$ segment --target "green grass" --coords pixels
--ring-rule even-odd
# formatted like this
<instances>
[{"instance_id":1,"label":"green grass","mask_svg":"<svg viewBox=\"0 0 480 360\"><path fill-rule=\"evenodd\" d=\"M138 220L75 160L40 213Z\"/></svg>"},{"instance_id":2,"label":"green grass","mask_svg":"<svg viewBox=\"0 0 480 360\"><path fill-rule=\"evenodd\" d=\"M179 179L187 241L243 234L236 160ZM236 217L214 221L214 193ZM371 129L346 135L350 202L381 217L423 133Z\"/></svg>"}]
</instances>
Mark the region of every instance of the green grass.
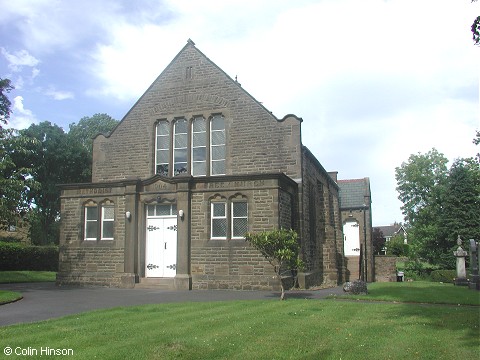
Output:
<instances>
[{"instance_id":1,"label":"green grass","mask_svg":"<svg viewBox=\"0 0 480 360\"><path fill-rule=\"evenodd\" d=\"M46 271L0 271L0 283L15 283L38 282L50 282L56 280L56 272Z\"/></svg>"},{"instance_id":2,"label":"green grass","mask_svg":"<svg viewBox=\"0 0 480 360\"><path fill-rule=\"evenodd\" d=\"M242 359L450 359L478 359L480 354L479 308L475 306L431 305L405 303L322 300L289 299L285 301L274 300L197 303L180 303L138 306L90 312L58 319L29 324L15 325L0 328L2 346L39 349L46 347L73 350L75 359ZM380 286L376 289L371 283L372 293L384 291L384 296L393 297L398 301L406 298L400 291L396 298L390 286ZM436 286L424 287L421 293L437 292ZM410 285L399 283L397 287L408 290ZM459 292L472 291L450 285Z\"/></svg>"},{"instance_id":3,"label":"green grass","mask_svg":"<svg viewBox=\"0 0 480 360\"><path fill-rule=\"evenodd\" d=\"M22 294L18 292L8 291L0 290L0 305L3 304L18 300L19 299L22 297Z\"/></svg>"},{"instance_id":4,"label":"green grass","mask_svg":"<svg viewBox=\"0 0 480 360\"><path fill-rule=\"evenodd\" d=\"M412 282L405 282L399 283L395 282L379 283L374 283L368 284L369 295L343 295L339 298L345 298L365 300L420 303L466 305L480 305L480 292L471 290L464 286L455 286L452 284L438 283L423 281L416 281Z\"/></svg>"}]
</instances>

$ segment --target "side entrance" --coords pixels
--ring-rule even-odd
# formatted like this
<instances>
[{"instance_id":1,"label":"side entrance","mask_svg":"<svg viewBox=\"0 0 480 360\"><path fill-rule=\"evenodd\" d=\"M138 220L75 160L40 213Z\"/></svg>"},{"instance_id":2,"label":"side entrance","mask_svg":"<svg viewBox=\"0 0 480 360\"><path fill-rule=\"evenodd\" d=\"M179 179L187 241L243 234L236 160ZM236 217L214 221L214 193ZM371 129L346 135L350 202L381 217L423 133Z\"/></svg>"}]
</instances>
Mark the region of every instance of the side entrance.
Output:
<instances>
[{"instance_id":1,"label":"side entrance","mask_svg":"<svg viewBox=\"0 0 480 360\"><path fill-rule=\"evenodd\" d=\"M360 230L358 222L354 221L350 221L345 223L343 227L344 239L344 251L347 269L346 278L347 281L352 281L360 278Z\"/></svg>"}]
</instances>

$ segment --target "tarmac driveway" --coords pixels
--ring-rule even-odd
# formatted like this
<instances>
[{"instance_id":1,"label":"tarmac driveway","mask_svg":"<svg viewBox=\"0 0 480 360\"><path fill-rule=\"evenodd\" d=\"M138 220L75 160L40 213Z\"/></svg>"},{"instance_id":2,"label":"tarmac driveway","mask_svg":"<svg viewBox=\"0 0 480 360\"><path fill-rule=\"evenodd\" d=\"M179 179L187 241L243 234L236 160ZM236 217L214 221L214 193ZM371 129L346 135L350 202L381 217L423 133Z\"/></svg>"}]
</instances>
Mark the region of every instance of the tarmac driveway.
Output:
<instances>
[{"instance_id":1,"label":"tarmac driveway","mask_svg":"<svg viewBox=\"0 0 480 360\"><path fill-rule=\"evenodd\" d=\"M0 326L4 326L19 323L27 323L70 315L97 309L103 309L124 306L178 302L200 302L211 301L279 299L279 293L270 291L203 290L181 291L174 291L150 289L124 289L97 287L58 287L53 283L46 283L0 284L0 289L21 292L23 296L23 300L0 306ZM286 298L320 299L332 294L339 294L343 293L342 287L330 288L332 289L290 291L286 292Z\"/></svg>"}]
</instances>

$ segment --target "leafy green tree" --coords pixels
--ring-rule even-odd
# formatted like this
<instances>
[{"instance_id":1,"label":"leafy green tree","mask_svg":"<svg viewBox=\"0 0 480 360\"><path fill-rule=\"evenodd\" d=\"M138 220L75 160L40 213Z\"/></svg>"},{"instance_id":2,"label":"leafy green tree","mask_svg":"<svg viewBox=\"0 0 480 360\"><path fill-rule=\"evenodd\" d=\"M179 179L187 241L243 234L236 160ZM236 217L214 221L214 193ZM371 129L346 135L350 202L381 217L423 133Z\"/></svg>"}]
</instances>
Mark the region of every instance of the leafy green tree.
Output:
<instances>
[{"instance_id":1,"label":"leafy green tree","mask_svg":"<svg viewBox=\"0 0 480 360\"><path fill-rule=\"evenodd\" d=\"M434 148L425 154L411 154L407 162L403 162L401 166L395 169L397 185L400 200L404 204L401 208L406 220L412 225L417 221L425 222L436 218L436 208L432 206L440 196L440 188L442 183L446 180L448 159Z\"/></svg>"},{"instance_id":2,"label":"leafy green tree","mask_svg":"<svg viewBox=\"0 0 480 360\"><path fill-rule=\"evenodd\" d=\"M23 165L19 163L18 158L30 156L31 151L29 149L36 141L20 135L14 129L3 129L0 142L0 228L6 229L9 225L15 224L18 219L23 217L30 209L31 202L28 198L28 192L38 186L38 183L30 176L31 170L26 164Z\"/></svg>"},{"instance_id":3,"label":"leafy green tree","mask_svg":"<svg viewBox=\"0 0 480 360\"><path fill-rule=\"evenodd\" d=\"M77 143L85 149L87 153L87 157L89 164L85 169L83 176L88 179L91 179L91 173L93 141L94 137L101 133L103 134L107 134L111 132L119 122L108 115L103 113L97 113L90 117L83 117L77 124L73 123L69 125L68 137L72 143Z\"/></svg>"},{"instance_id":4,"label":"leafy green tree","mask_svg":"<svg viewBox=\"0 0 480 360\"><path fill-rule=\"evenodd\" d=\"M480 131L476 131L476 136L473 141L473 142L475 145L479 145L480 143ZM480 153L477 153L476 158L477 162L480 163Z\"/></svg>"},{"instance_id":5,"label":"leafy green tree","mask_svg":"<svg viewBox=\"0 0 480 360\"><path fill-rule=\"evenodd\" d=\"M402 234L398 234L394 236L387 242L386 243L386 251L387 255L396 256L408 256L408 245L404 243L404 237Z\"/></svg>"},{"instance_id":6,"label":"leafy green tree","mask_svg":"<svg viewBox=\"0 0 480 360\"><path fill-rule=\"evenodd\" d=\"M285 290L282 281L282 271L289 270L296 271L302 268L303 264L299 257L299 253L300 247L297 233L293 230L279 229L281 230L266 231L259 233L246 233L246 240L264 256L274 268L275 273L281 285L281 293L280 300L284 300L285 296Z\"/></svg>"},{"instance_id":7,"label":"leafy green tree","mask_svg":"<svg viewBox=\"0 0 480 360\"><path fill-rule=\"evenodd\" d=\"M10 91L14 89L9 79L4 79L0 78L0 130L3 128L2 123L6 125L11 113L11 103L7 95Z\"/></svg>"},{"instance_id":8,"label":"leafy green tree","mask_svg":"<svg viewBox=\"0 0 480 360\"><path fill-rule=\"evenodd\" d=\"M88 181L84 173L89 164L86 150L76 142L71 142L62 128L49 122L43 122L39 124L33 124L27 129L20 131L21 136L31 140L29 156L17 156L15 162L30 170L29 176L38 183L38 187L30 188L27 193L27 198L33 205L32 213L30 214L32 242L36 244L58 243L58 224L60 205L60 191L57 185L62 183L83 182Z\"/></svg>"},{"instance_id":9,"label":"leafy green tree","mask_svg":"<svg viewBox=\"0 0 480 360\"><path fill-rule=\"evenodd\" d=\"M396 169L399 198L404 204L402 209L409 224L409 252L415 256L446 269L454 268L454 259L452 252L456 246L456 240L458 235L465 239L472 238L479 238L480 234L480 164L473 158L456 160L447 172L446 167L446 159L434 149L428 153L410 156L409 161Z\"/></svg>"},{"instance_id":10,"label":"leafy green tree","mask_svg":"<svg viewBox=\"0 0 480 360\"><path fill-rule=\"evenodd\" d=\"M477 16L477 17L472 25L471 30L473 34L473 40L475 44L476 45L480 45L480 16Z\"/></svg>"},{"instance_id":11,"label":"leafy green tree","mask_svg":"<svg viewBox=\"0 0 480 360\"><path fill-rule=\"evenodd\" d=\"M383 233L380 229L380 228L375 227L373 230L372 238L373 244L374 254L378 255L381 254L384 248L386 239L385 238Z\"/></svg>"},{"instance_id":12,"label":"leafy green tree","mask_svg":"<svg viewBox=\"0 0 480 360\"><path fill-rule=\"evenodd\" d=\"M454 260L451 255L458 246L456 242L458 236L465 240L472 239L480 239L480 164L472 158L455 160L448 173L448 177L442 198L442 210L440 215L438 240L434 245L433 251L437 252L436 256L439 265L445 268L454 268Z\"/></svg>"},{"instance_id":13,"label":"leafy green tree","mask_svg":"<svg viewBox=\"0 0 480 360\"><path fill-rule=\"evenodd\" d=\"M471 31L473 35L473 40L475 45L480 45L480 16L477 16L477 17L474 21L471 27ZM472 3L478 1L476 0L472 0Z\"/></svg>"},{"instance_id":14,"label":"leafy green tree","mask_svg":"<svg viewBox=\"0 0 480 360\"><path fill-rule=\"evenodd\" d=\"M29 205L26 196L27 191L36 186L35 181L29 177L30 168L15 163L15 158L24 157L29 155L28 146L32 145L32 141L24 137L18 135L17 131L13 129L6 129L1 125L6 125L11 113L11 103L7 95L14 88L9 79L0 79L0 228L5 228L14 223L27 212Z\"/></svg>"}]
</instances>

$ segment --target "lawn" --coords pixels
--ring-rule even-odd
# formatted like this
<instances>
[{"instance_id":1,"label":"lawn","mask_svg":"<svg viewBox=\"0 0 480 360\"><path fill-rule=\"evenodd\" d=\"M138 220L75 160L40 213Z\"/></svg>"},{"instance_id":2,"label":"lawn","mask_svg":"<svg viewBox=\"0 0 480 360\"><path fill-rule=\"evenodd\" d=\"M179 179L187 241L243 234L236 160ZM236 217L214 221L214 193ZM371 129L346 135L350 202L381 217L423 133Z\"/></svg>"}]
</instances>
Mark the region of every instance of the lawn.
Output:
<instances>
[{"instance_id":1,"label":"lawn","mask_svg":"<svg viewBox=\"0 0 480 360\"><path fill-rule=\"evenodd\" d=\"M19 300L22 296L22 294L18 292L0 290L0 305L14 301Z\"/></svg>"},{"instance_id":2,"label":"lawn","mask_svg":"<svg viewBox=\"0 0 480 360\"><path fill-rule=\"evenodd\" d=\"M480 305L480 292L470 290L464 286L455 286L451 284L422 281L413 281L415 282L394 283L396 282L384 283L374 283L368 284L368 295L358 295L340 296L344 298L379 301L404 302L440 304Z\"/></svg>"},{"instance_id":3,"label":"lawn","mask_svg":"<svg viewBox=\"0 0 480 360\"><path fill-rule=\"evenodd\" d=\"M14 349L37 349L39 355L42 348L59 349L72 349L75 359L243 359L455 359L478 359L480 354L479 307L473 306L412 304L408 303L346 301L336 299L318 300L292 299L284 301L273 300L196 303L180 303L137 306L90 312L32 324L14 325L0 328L0 335L3 347L8 346ZM458 291L458 298L464 297L466 289L450 286ZM405 283L394 283L399 289L409 285ZM428 286L423 289L424 294L430 292ZM387 288L386 292L392 294L392 290Z\"/></svg>"},{"instance_id":4,"label":"lawn","mask_svg":"<svg viewBox=\"0 0 480 360\"><path fill-rule=\"evenodd\" d=\"M0 271L0 284L5 283L17 283L40 282L46 282L55 281L56 276L56 272L44 271ZM19 293L10 291L0 290L0 304L6 303L17 300L23 296Z\"/></svg>"},{"instance_id":5,"label":"lawn","mask_svg":"<svg viewBox=\"0 0 480 360\"><path fill-rule=\"evenodd\" d=\"M38 282L48 282L56 280L56 272L46 271L0 271L0 283L15 283Z\"/></svg>"}]
</instances>

